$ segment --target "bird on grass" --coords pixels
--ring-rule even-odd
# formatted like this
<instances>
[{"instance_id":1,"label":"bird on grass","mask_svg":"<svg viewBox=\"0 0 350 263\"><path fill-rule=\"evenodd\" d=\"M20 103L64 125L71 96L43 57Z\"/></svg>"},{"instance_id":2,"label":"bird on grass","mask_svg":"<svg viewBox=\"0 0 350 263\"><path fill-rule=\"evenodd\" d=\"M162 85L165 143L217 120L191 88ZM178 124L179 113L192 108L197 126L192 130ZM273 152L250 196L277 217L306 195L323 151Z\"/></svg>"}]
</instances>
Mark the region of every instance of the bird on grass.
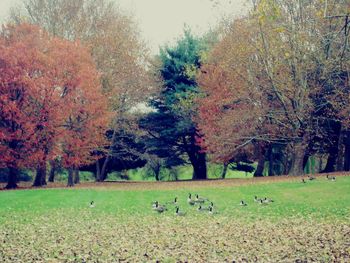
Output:
<instances>
[{"instance_id":1,"label":"bird on grass","mask_svg":"<svg viewBox=\"0 0 350 263\"><path fill-rule=\"evenodd\" d=\"M311 181L317 179L315 177L308 175L308 179Z\"/></svg>"},{"instance_id":2,"label":"bird on grass","mask_svg":"<svg viewBox=\"0 0 350 263\"><path fill-rule=\"evenodd\" d=\"M196 202L192 199L192 195L190 192L187 200L188 204L192 206L196 204Z\"/></svg>"},{"instance_id":3,"label":"bird on grass","mask_svg":"<svg viewBox=\"0 0 350 263\"><path fill-rule=\"evenodd\" d=\"M336 181L336 177L334 176L330 177L327 173L326 178L331 181Z\"/></svg>"},{"instance_id":4,"label":"bird on grass","mask_svg":"<svg viewBox=\"0 0 350 263\"><path fill-rule=\"evenodd\" d=\"M199 207L197 209L198 212L209 211L210 207L211 207L213 206L205 207L201 206L203 205L199 205Z\"/></svg>"},{"instance_id":5,"label":"bird on grass","mask_svg":"<svg viewBox=\"0 0 350 263\"><path fill-rule=\"evenodd\" d=\"M170 201L166 203L168 204L177 205L177 199L179 198L175 197L173 201Z\"/></svg>"},{"instance_id":6,"label":"bird on grass","mask_svg":"<svg viewBox=\"0 0 350 263\"><path fill-rule=\"evenodd\" d=\"M268 203L263 201L263 199L260 199L259 204L262 205L267 205Z\"/></svg>"},{"instance_id":7,"label":"bird on grass","mask_svg":"<svg viewBox=\"0 0 350 263\"><path fill-rule=\"evenodd\" d=\"M209 200L207 198L199 197L199 196L197 193L194 201L197 203L204 203L204 202Z\"/></svg>"},{"instance_id":8,"label":"bird on grass","mask_svg":"<svg viewBox=\"0 0 350 263\"><path fill-rule=\"evenodd\" d=\"M95 206L94 201L91 201L90 204L90 208L96 207Z\"/></svg>"},{"instance_id":9,"label":"bird on grass","mask_svg":"<svg viewBox=\"0 0 350 263\"><path fill-rule=\"evenodd\" d=\"M242 206L247 206L247 204L248 203L244 202L244 200L241 200L239 205Z\"/></svg>"},{"instance_id":10,"label":"bird on grass","mask_svg":"<svg viewBox=\"0 0 350 263\"><path fill-rule=\"evenodd\" d=\"M157 213L162 213L168 209L164 206L160 205L158 201L156 201L155 205L156 206L152 208L153 210L159 212Z\"/></svg>"},{"instance_id":11,"label":"bird on grass","mask_svg":"<svg viewBox=\"0 0 350 263\"><path fill-rule=\"evenodd\" d=\"M301 181L302 183L306 183L305 179L303 177Z\"/></svg>"},{"instance_id":12,"label":"bird on grass","mask_svg":"<svg viewBox=\"0 0 350 263\"><path fill-rule=\"evenodd\" d=\"M254 196L254 200L255 202L259 202L263 200L262 199L257 197L258 196Z\"/></svg>"},{"instance_id":13,"label":"bird on grass","mask_svg":"<svg viewBox=\"0 0 350 263\"><path fill-rule=\"evenodd\" d=\"M208 212L210 215L217 214L217 210L216 212L212 206L209 206L209 212Z\"/></svg>"},{"instance_id":14,"label":"bird on grass","mask_svg":"<svg viewBox=\"0 0 350 263\"><path fill-rule=\"evenodd\" d=\"M178 216L184 216L187 214L185 212L181 211L179 211L179 207L177 206L176 205L175 215Z\"/></svg>"},{"instance_id":15,"label":"bird on grass","mask_svg":"<svg viewBox=\"0 0 350 263\"><path fill-rule=\"evenodd\" d=\"M262 201L265 203L270 203L275 201L269 198L265 197Z\"/></svg>"}]
</instances>

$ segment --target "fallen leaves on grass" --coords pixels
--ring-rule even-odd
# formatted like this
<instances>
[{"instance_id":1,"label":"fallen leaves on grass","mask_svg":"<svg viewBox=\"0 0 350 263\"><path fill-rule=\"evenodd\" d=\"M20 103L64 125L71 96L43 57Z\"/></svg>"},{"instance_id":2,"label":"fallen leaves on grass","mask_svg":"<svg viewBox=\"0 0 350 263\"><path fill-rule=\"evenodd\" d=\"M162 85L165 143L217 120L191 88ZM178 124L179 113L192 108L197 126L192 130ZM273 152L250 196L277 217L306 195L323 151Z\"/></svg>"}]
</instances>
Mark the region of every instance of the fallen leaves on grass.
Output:
<instances>
[{"instance_id":1,"label":"fallen leaves on grass","mask_svg":"<svg viewBox=\"0 0 350 263\"><path fill-rule=\"evenodd\" d=\"M244 222L239 219L221 215L215 216L210 216L206 214L195 214L181 218L168 215L147 215L139 216L102 214L90 209L59 209L49 213L37 215L27 212L13 214L9 212L2 216L2 223L0 227L0 262L154 262L158 260L162 262L250 262L254 261L265 262L345 262L350 260L350 225L344 222L325 222L306 219L284 219L273 222L262 220Z\"/></svg>"}]
</instances>

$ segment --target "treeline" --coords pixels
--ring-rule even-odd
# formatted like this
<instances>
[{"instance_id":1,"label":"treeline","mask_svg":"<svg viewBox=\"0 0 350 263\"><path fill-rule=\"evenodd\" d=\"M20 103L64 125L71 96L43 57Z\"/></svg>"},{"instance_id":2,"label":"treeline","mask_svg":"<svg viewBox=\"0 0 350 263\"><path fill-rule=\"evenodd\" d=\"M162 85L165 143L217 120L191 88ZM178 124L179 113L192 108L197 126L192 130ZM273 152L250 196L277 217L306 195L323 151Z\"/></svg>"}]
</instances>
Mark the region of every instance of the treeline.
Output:
<instances>
[{"instance_id":1,"label":"treeline","mask_svg":"<svg viewBox=\"0 0 350 263\"><path fill-rule=\"evenodd\" d=\"M152 74L146 72L149 61L147 50L139 37L137 29L132 18L121 11L112 1L104 0L63 1L49 0L23 0L21 4L12 9L8 23L1 29L0 46L0 166L9 172L7 188L16 188L18 169L36 169L36 174L33 186L46 185L48 166L53 174L56 166L62 167L69 170L68 183L69 187L79 181L78 170L100 159L101 165L97 180L103 180L107 171L107 163L113 150L118 149L122 137L135 127L135 117L130 113L131 109L147 98L156 85L149 85ZM126 155L118 151L117 156Z\"/></svg>"},{"instance_id":2,"label":"treeline","mask_svg":"<svg viewBox=\"0 0 350 263\"><path fill-rule=\"evenodd\" d=\"M254 1L251 10L246 16L221 24L219 28L201 36L194 36L188 28L175 45L162 47L158 56L151 58L139 35L133 19L108 0L59 1L55 0L23 0L23 5L12 9L9 24L1 29L0 50L0 168L6 168L9 173L7 188L15 188L19 169L36 169L33 186L46 185L48 165L50 169L49 180L53 181L56 167L69 169L68 186L79 183L79 170L92 171L97 181L105 181L111 171L121 171L144 166L160 181L160 171L188 164L193 167L193 179L207 179L207 161L223 164L222 178L228 168L251 172L256 162L255 176L262 176L267 163L269 175L291 174L298 175L308 172L329 172L350 170L349 86L349 7L347 1L328 1L326 6L322 0L301 1L271 0Z\"/></svg>"},{"instance_id":3,"label":"treeline","mask_svg":"<svg viewBox=\"0 0 350 263\"><path fill-rule=\"evenodd\" d=\"M228 163L243 155L259 162L255 175L261 176L265 161L269 162L269 175L282 174L301 175L308 164L312 164L317 172L349 171L350 155L349 104L349 71L350 67L349 44L349 1L328 1L312 0L308 1L262 0L255 1L249 15L236 20L226 25L219 41L210 52L208 60L202 65L198 80L205 96L198 100L198 125L204 139L200 143L215 160Z\"/></svg>"}]
</instances>

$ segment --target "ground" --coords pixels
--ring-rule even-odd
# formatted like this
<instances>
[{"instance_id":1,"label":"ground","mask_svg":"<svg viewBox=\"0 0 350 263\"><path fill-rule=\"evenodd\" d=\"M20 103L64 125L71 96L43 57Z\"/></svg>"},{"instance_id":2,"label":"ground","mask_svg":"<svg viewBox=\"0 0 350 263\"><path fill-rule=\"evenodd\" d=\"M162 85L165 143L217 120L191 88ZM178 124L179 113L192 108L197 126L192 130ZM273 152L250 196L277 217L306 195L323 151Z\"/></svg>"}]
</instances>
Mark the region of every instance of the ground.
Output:
<instances>
[{"instance_id":1,"label":"ground","mask_svg":"<svg viewBox=\"0 0 350 263\"><path fill-rule=\"evenodd\" d=\"M5 191L0 191L0 262L157 262L253 262L350 262L350 176L337 176L335 183L318 176L316 180L301 184L300 178L286 177L255 179L236 179L193 182L151 183L123 183L85 184L69 189L63 188ZM215 213L200 212L186 203L188 192L206 197L214 202ZM183 217L175 216L175 209L173 205L168 205L168 211L159 214L151 209L153 201L158 200L161 204L171 201L176 195L179 199L179 208L187 214ZM253 200L254 195L271 198L275 201L267 205L260 205ZM238 206L241 199L249 204L245 207ZM91 200L95 203L95 207L90 207Z\"/></svg>"}]
</instances>

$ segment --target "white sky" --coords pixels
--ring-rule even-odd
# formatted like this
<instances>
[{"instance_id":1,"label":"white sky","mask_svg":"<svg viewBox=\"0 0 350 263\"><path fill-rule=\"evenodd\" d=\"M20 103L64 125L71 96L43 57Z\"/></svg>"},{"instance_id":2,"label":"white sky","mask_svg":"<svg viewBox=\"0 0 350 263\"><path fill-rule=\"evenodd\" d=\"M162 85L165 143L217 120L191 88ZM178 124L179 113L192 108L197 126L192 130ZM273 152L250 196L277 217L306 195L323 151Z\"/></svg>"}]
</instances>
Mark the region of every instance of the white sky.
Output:
<instances>
[{"instance_id":1,"label":"white sky","mask_svg":"<svg viewBox=\"0 0 350 263\"><path fill-rule=\"evenodd\" d=\"M208 30L210 27L215 25L222 15L240 15L244 14L246 9L245 4L248 0L219 0L220 4L215 6L211 0L115 0L123 9L133 14L137 21L143 38L149 45L153 53L158 53L158 47L167 43L171 43L183 33L184 24L188 25L195 33L202 33ZM3 22L11 6L22 1L18 0L0 0L0 22Z\"/></svg>"}]
</instances>

